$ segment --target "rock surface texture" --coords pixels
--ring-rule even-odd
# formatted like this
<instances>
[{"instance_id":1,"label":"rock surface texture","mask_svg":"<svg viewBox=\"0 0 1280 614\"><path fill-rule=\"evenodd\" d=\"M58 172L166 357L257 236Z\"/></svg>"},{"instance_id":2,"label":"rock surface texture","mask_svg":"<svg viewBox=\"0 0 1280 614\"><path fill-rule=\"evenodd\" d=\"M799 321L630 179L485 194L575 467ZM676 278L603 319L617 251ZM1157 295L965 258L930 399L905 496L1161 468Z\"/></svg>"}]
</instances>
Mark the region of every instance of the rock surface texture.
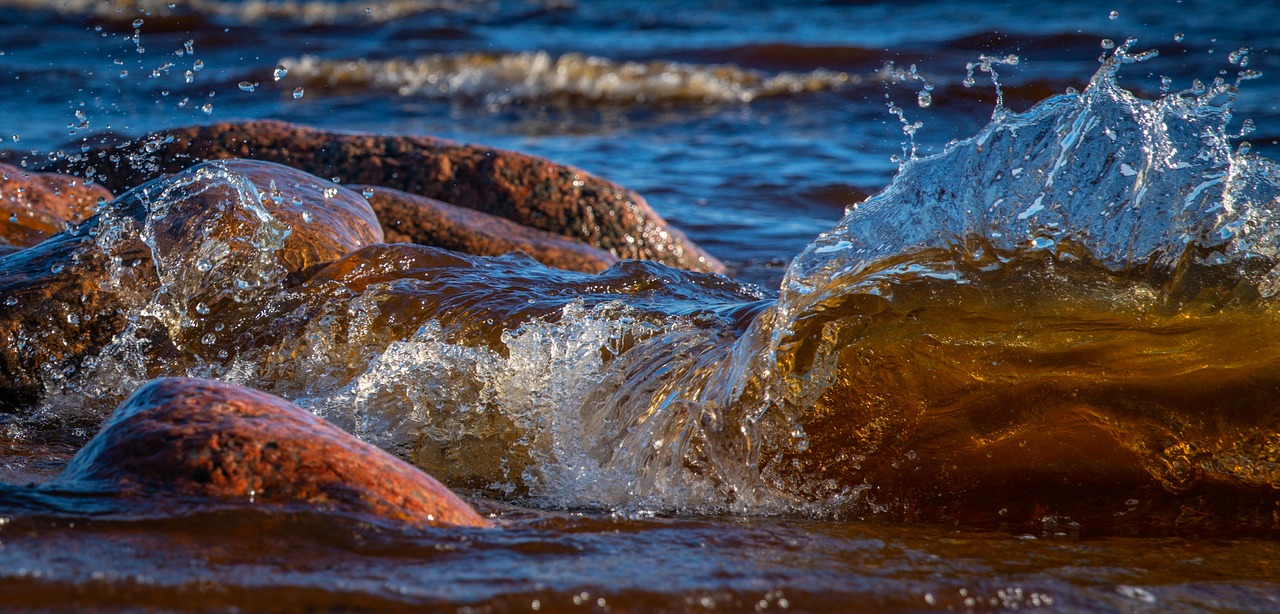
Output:
<instances>
[{"instance_id":1,"label":"rock surface texture","mask_svg":"<svg viewBox=\"0 0 1280 614\"><path fill-rule=\"evenodd\" d=\"M75 485L113 489L123 496L192 496L256 504L303 504L321 509L370 515L418 526L485 526L485 521L470 506L430 476L277 397L246 388L208 380L173 378L155 380L141 387L110 416L98 434L72 460L54 485L64 487Z\"/></svg>"},{"instance_id":2,"label":"rock surface texture","mask_svg":"<svg viewBox=\"0 0 1280 614\"><path fill-rule=\"evenodd\" d=\"M331 132L275 121L252 121L175 129L155 133L124 146L93 149L82 156L51 162L46 170L72 173L99 181L117 192L167 173L175 173L207 159L245 158L275 162L345 184L368 184L393 188L508 219L522 225L575 239L623 258L652 260L675 267L706 272L722 272L725 266L666 223L639 194L581 170L524 154L418 136L380 136Z\"/></svg>"}]
</instances>

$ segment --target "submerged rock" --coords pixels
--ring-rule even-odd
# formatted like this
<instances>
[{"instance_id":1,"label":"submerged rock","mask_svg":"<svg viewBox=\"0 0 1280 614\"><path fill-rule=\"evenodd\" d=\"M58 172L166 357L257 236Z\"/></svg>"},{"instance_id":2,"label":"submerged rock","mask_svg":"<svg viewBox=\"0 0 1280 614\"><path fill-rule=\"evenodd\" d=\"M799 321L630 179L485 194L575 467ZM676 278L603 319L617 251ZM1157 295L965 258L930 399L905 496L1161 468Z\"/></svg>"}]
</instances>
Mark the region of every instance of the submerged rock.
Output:
<instances>
[{"instance_id":1,"label":"submerged rock","mask_svg":"<svg viewBox=\"0 0 1280 614\"><path fill-rule=\"evenodd\" d=\"M302 504L327 510L365 514L421 526L485 526L484 520L467 504L427 474L359 440L287 401L255 390L208 380L172 378L152 381L138 390L112 414L100 431L72 460L53 486L106 488L126 497L171 498L175 496L193 496L256 504Z\"/></svg>"},{"instance_id":2,"label":"submerged rock","mask_svg":"<svg viewBox=\"0 0 1280 614\"><path fill-rule=\"evenodd\" d=\"M276 121L256 121L174 129L153 134L124 147L95 149L81 157L54 162L51 168L92 178L118 191L166 173L174 173L206 159L247 158L277 162L344 183L372 184L405 191L509 219L525 226L573 238L626 259L646 259L688 270L722 272L724 265L667 224L639 194L580 170L525 154L454 143L429 137L360 135L330 132Z\"/></svg>"},{"instance_id":3,"label":"submerged rock","mask_svg":"<svg viewBox=\"0 0 1280 614\"><path fill-rule=\"evenodd\" d=\"M0 163L0 245L28 247L64 230L68 224L82 221L92 215L97 202L111 200L112 194L100 185L87 184L78 178L54 173L34 173L18 167Z\"/></svg>"},{"instance_id":4,"label":"submerged rock","mask_svg":"<svg viewBox=\"0 0 1280 614\"><path fill-rule=\"evenodd\" d=\"M618 258L609 252L551 233L520 225L507 219L452 205L433 199L388 188L371 188L369 202L382 222L384 234L389 242L411 243L454 250L470 254L496 256L515 251L522 251L542 264L563 269L586 272L599 272L618 262Z\"/></svg>"},{"instance_id":5,"label":"submerged rock","mask_svg":"<svg viewBox=\"0 0 1280 614\"><path fill-rule=\"evenodd\" d=\"M383 241L375 214L361 196L291 168L266 162L233 160L203 164L175 176L158 179L126 193L79 226L0 261L0 411L30 406L39 396L46 376L63 377L81 368L146 312L156 323L144 332L158 357L167 346L197 354L215 341L233 339L258 324L255 314L287 284L357 248Z\"/></svg>"}]
</instances>

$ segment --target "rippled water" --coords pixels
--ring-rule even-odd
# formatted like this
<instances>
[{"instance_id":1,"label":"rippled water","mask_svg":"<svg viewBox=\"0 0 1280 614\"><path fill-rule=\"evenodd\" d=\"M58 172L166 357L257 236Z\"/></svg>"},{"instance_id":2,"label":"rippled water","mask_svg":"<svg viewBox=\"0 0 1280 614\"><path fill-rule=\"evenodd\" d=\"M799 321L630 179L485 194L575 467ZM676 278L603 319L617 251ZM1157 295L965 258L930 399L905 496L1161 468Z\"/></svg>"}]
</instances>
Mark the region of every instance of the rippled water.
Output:
<instances>
[{"instance_id":1,"label":"rippled water","mask_svg":"<svg viewBox=\"0 0 1280 614\"><path fill-rule=\"evenodd\" d=\"M342 129L437 135L546 155L639 189L661 213L730 266L736 281L633 261L596 276L550 270L518 256L484 259L407 246L364 248L294 287L268 258L219 262L214 275L190 259L217 246L176 252L157 238L172 199L152 192L141 215L102 215L87 248L111 256L123 237L142 236L162 290L121 293L126 328L89 365L44 376L45 397L32 414L10 420L6 474L13 481L47 479L115 404L141 382L162 375L213 376L277 393L422 466L496 515L500 531L414 531L341 517L214 508L188 517L91 506L74 493L10 491L1 534L5 600L27 606L209 603L209 607L370 608L412 605L621 609L1275 609L1280 580L1275 560L1280 323L1275 318L1280 171L1272 160L1279 97L1268 73L1276 38L1265 5L1184 2L1173 8L1099 4L889 3L477 3L465 2L285 3L206 0L184 4L0 2L0 127L28 165L80 151L84 136L104 129L131 136L177 124L268 117ZM235 169L213 165L186 179L173 194L218 190L256 254L272 254L286 229ZM202 342L213 330L254 344ZM215 299L243 306L208 316Z\"/></svg>"}]
</instances>

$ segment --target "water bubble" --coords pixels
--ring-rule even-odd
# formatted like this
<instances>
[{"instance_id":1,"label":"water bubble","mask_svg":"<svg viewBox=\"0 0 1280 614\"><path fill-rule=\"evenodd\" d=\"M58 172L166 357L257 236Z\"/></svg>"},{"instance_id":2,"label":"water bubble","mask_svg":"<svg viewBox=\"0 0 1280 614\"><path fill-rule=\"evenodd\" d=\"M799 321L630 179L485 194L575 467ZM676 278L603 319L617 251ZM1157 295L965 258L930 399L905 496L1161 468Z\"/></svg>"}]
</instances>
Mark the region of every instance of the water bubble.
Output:
<instances>
[{"instance_id":1,"label":"water bubble","mask_svg":"<svg viewBox=\"0 0 1280 614\"><path fill-rule=\"evenodd\" d=\"M196 312L202 315L206 315L210 313L210 308L206 304L202 302L198 302L195 307Z\"/></svg>"},{"instance_id":2,"label":"water bubble","mask_svg":"<svg viewBox=\"0 0 1280 614\"><path fill-rule=\"evenodd\" d=\"M294 99L299 99L303 97L304 93L304 89L302 87L298 87L293 91L292 95Z\"/></svg>"},{"instance_id":3,"label":"water bubble","mask_svg":"<svg viewBox=\"0 0 1280 614\"><path fill-rule=\"evenodd\" d=\"M1115 10L1112 10L1109 14L1108 18L1111 20L1116 20L1119 16L1119 12Z\"/></svg>"},{"instance_id":4,"label":"water bubble","mask_svg":"<svg viewBox=\"0 0 1280 614\"><path fill-rule=\"evenodd\" d=\"M201 338L201 342L205 345L213 345L216 341L216 336L212 333L208 333Z\"/></svg>"},{"instance_id":5,"label":"water bubble","mask_svg":"<svg viewBox=\"0 0 1280 614\"><path fill-rule=\"evenodd\" d=\"M135 29L139 28L143 25L144 21L144 20L140 18L133 20L132 25Z\"/></svg>"},{"instance_id":6,"label":"water bubble","mask_svg":"<svg viewBox=\"0 0 1280 614\"><path fill-rule=\"evenodd\" d=\"M362 191L362 195L367 199L371 198L374 194L374 190L370 187L365 187Z\"/></svg>"},{"instance_id":7,"label":"water bubble","mask_svg":"<svg viewBox=\"0 0 1280 614\"><path fill-rule=\"evenodd\" d=\"M273 72L273 80L278 81L285 77L288 71L283 65L277 65Z\"/></svg>"}]
</instances>

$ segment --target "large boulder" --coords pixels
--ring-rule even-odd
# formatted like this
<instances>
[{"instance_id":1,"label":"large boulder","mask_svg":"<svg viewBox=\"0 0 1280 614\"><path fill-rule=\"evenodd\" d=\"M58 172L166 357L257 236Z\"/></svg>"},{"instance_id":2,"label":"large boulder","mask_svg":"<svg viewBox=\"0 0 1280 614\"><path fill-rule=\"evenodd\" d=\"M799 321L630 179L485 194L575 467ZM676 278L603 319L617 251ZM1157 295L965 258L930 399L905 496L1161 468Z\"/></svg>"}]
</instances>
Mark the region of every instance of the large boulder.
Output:
<instances>
[{"instance_id":1,"label":"large boulder","mask_svg":"<svg viewBox=\"0 0 1280 614\"><path fill-rule=\"evenodd\" d=\"M302 505L326 510L370 515L420 526L485 526L485 521L470 506L430 476L278 397L243 387L207 380L174 378L155 380L141 387L112 414L97 434L72 460L53 486L110 490L122 496L172 500L175 495L263 505Z\"/></svg>"},{"instance_id":2,"label":"large boulder","mask_svg":"<svg viewBox=\"0 0 1280 614\"><path fill-rule=\"evenodd\" d=\"M0 246L28 247L64 230L68 224L81 221L92 215L97 203L112 200L112 194L102 186L85 182L79 178L53 173L36 173L11 165L0 163Z\"/></svg>"},{"instance_id":3,"label":"large boulder","mask_svg":"<svg viewBox=\"0 0 1280 614\"><path fill-rule=\"evenodd\" d=\"M445 203L441 201L388 188L370 186L365 189L370 204L381 221L388 242L407 243L443 248L475 255L496 256L520 250L544 265L562 269L593 273L603 271L620 260L608 252L562 236L524 226L503 218Z\"/></svg>"},{"instance_id":4,"label":"large boulder","mask_svg":"<svg viewBox=\"0 0 1280 614\"><path fill-rule=\"evenodd\" d=\"M263 304L278 297L280 289L353 250L384 240L375 215L360 195L294 169L266 162L230 160L208 163L130 190L74 229L0 260L0 411L27 407L38 399L45 379L73 373L131 325L149 337L153 349L172 346L188 355L211 351L255 326Z\"/></svg>"},{"instance_id":5,"label":"large boulder","mask_svg":"<svg viewBox=\"0 0 1280 614\"><path fill-rule=\"evenodd\" d=\"M246 158L276 162L343 183L372 184L409 192L515 221L524 226L566 236L607 251L620 258L652 260L675 267L698 271L723 272L723 265L669 225L637 193L586 172L530 155L424 137L335 133L276 121L252 121L175 129L154 133L122 147L104 147L47 164L48 169L89 177L118 192L165 173L174 173L207 159Z\"/></svg>"}]
</instances>

